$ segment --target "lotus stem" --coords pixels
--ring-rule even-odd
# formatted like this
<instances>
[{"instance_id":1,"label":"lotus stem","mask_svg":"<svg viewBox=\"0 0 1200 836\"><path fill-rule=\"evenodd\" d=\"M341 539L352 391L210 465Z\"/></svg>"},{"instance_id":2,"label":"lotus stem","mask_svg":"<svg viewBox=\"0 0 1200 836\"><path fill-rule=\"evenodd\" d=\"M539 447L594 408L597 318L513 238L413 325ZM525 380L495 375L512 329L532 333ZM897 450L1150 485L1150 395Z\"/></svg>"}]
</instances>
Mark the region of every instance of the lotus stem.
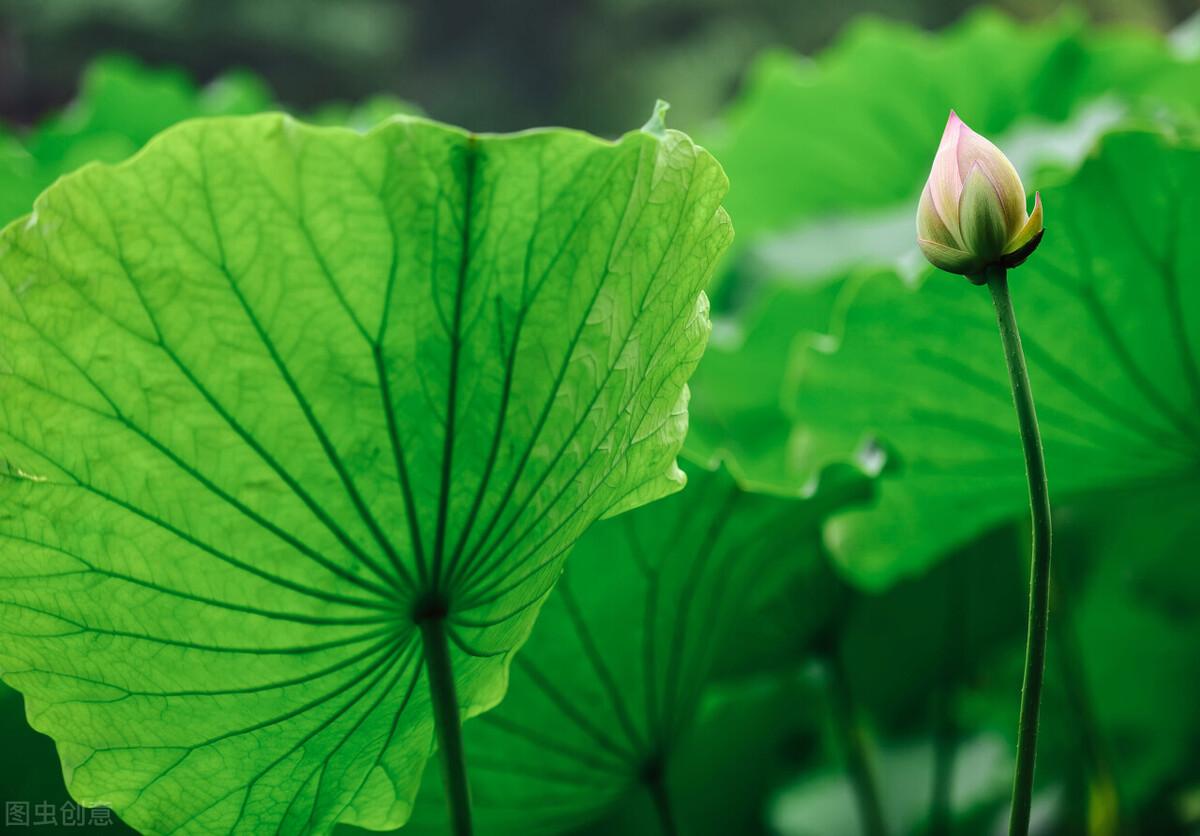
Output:
<instances>
[{"instance_id":1,"label":"lotus stem","mask_svg":"<svg viewBox=\"0 0 1200 836\"><path fill-rule=\"evenodd\" d=\"M471 804L466 769L460 714L445 622L443 618L426 618L419 621L423 642L426 669L428 676L444 785L448 804L453 836L472 836Z\"/></svg>"},{"instance_id":2,"label":"lotus stem","mask_svg":"<svg viewBox=\"0 0 1200 836\"><path fill-rule=\"evenodd\" d=\"M663 836L678 836L679 832L667 783L665 764L659 760L647 771L645 782L647 790L651 797L656 811Z\"/></svg>"},{"instance_id":3,"label":"lotus stem","mask_svg":"<svg viewBox=\"0 0 1200 836\"><path fill-rule=\"evenodd\" d=\"M1026 466L1032 522L1032 550L1026 652L1019 718L1016 759L1009 832L1010 836L1028 836L1034 779L1039 713L1044 678L1051 581L1051 554L1052 528L1050 503L1042 444L1025 359L1007 282L1007 271L1002 267L990 267L983 273L993 301L1007 365Z\"/></svg>"}]
</instances>

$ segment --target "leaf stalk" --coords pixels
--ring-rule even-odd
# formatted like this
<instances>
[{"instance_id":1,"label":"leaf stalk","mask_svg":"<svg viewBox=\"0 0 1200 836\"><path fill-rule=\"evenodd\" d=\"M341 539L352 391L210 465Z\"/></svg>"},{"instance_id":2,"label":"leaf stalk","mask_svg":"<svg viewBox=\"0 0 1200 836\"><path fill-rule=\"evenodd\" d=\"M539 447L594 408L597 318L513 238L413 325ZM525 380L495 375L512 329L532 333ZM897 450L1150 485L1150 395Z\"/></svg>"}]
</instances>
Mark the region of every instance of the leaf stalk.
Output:
<instances>
[{"instance_id":1,"label":"leaf stalk","mask_svg":"<svg viewBox=\"0 0 1200 836\"><path fill-rule=\"evenodd\" d=\"M984 274L993 302L1007 365L1025 461L1032 521L1032 551L1026 653L1020 708L1016 760L1009 831L1010 836L1028 836L1032 800L1040 704L1044 678L1051 581L1051 554L1052 532L1051 511L1043 449L1024 355L1007 281L1007 271L1002 267L990 267Z\"/></svg>"},{"instance_id":2,"label":"leaf stalk","mask_svg":"<svg viewBox=\"0 0 1200 836\"><path fill-rule=\"evenodd\" d=\"M453 836L469 836L473 833L469 785L467 779L460 713L449 648L445 618L430 618L419 619L424 649L424 656L438 741L443 781L446 793Z\"/></svg>"},{"instance_id":3,"label":"leaf stalk","mask_svg":"<svg viewBox=\"0 0 1200 836\"><path fill-rule=\"evenodd\" d=\"M654 763L645 773L645 785L654 805L663 836L678 836L679 832L667 782L665 763L660 760Z\"/></svg>"}]
</instances>

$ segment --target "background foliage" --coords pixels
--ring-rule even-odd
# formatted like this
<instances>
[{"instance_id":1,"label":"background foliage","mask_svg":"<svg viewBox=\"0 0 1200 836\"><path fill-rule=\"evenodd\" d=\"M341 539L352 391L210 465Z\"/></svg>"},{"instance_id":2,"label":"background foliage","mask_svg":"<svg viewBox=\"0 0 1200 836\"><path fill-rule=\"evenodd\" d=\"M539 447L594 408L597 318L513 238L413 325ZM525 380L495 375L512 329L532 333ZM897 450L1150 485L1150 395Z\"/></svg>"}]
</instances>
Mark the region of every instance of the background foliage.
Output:
<instances>
[{"instance_id":1,"label":"background foliage","mask_svg":"<svg viewBox=\"0 0 1200 836\"><path fill-rule=\"evenodd\" d=\"M516 15L479 4L479 25L465 32L442 4L220 4L121 2L36 4L4 0L0 51L0 222L20 217L49 182L88 161L125 159L159 130L191 116L248 113L281 106L314 120L365 128L401 109L491 130L558 122L612 134L640 123L656 95L673 101L672 126L687 129L725 165L738 240L713 283L715 334L692 385L689 487L679 495L591 528L515 668L508 700L466 727L482 832L660 833L662 793L683 833L855 834L874 794L892 833L993 833L1006 808L1023 640L1027 535L1020 464L988 300L965 284L924 268L911 242L914 205L949 107L1008 151L1028 184L1044 190L1048 231L1042 251L1012 279L1047 440L1058 531L1052 637L1035 821L1041 833L1190 835L1200 832L1200 515L1200 304L1197 224L1200 220L1200 30L1182 3L1094 3L1082 11L1044 16L1024 4L966 14L954 4L887 4L905 19L858 18L849 4L533 3ZM0 777L4 798L66 800L49 741L27 728L16 693L3 691L0 720L10 752ZM441 832L438 776L429 770L413 831ZM142 58L101 57L76 79L97 48L122 48Z\"/></svg>"}]
</instances>

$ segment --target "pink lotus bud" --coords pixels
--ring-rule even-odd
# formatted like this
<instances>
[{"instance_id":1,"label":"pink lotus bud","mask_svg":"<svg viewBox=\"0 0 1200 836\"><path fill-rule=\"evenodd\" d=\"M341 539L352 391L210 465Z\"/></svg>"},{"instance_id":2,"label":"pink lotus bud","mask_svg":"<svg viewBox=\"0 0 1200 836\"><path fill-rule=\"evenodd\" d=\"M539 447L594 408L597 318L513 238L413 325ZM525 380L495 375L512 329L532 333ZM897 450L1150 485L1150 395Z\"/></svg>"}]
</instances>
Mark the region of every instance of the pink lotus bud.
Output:
<instances>
[{"instance_id":1,"label":"pink lotus bud","mask_svg":"<svg viewBox=\"0 0 1200 836\"><path fill-rule=\"evenodd\" d=\"M1015 267L1024 261L1040 243L1044 231L1041 198L1036 194L1032 214L1026 213L1026 194L1017 171L996 145L969 128L952 110L920 200L917 218L918 245L928 260L937 267L948 272L965 275L980 284L983 270L990 266Z\"/></svg>"}]
</instances>

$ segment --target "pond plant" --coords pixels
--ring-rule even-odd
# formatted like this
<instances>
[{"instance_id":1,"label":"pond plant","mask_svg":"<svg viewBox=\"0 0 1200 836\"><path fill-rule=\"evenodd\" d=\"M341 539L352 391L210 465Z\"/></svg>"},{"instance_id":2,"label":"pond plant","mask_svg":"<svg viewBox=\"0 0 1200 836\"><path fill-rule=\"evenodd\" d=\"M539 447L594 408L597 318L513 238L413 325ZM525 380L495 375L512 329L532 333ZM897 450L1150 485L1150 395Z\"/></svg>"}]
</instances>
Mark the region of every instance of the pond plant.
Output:
<instances>
[{"instance_id":1,"label":"pond plant","mask_svg":"<svg viewBox=\"0 0 1200 836\"><path fill-rule=\"evenodd\" d=\"M995 145L975 132L951 111L928 181L922 193L917 216L918 245L932 264L945 271L965 276L973 285L987 285L994 306L1017 416L1028 481L1033 534L1026 656L1020 711L1017 757L1010 826L1011 836L1026 836L1029 828L1040 704L1044 675L1050 601L1052 518L1044 455L1031 386L1008 283L1008 271L1021 265L1036 250L1044 235L1043 210L1040 195L1035 194L1032 212L1026 210L1026 193L1016 169Z\"/></svg>"}]
</instances>

